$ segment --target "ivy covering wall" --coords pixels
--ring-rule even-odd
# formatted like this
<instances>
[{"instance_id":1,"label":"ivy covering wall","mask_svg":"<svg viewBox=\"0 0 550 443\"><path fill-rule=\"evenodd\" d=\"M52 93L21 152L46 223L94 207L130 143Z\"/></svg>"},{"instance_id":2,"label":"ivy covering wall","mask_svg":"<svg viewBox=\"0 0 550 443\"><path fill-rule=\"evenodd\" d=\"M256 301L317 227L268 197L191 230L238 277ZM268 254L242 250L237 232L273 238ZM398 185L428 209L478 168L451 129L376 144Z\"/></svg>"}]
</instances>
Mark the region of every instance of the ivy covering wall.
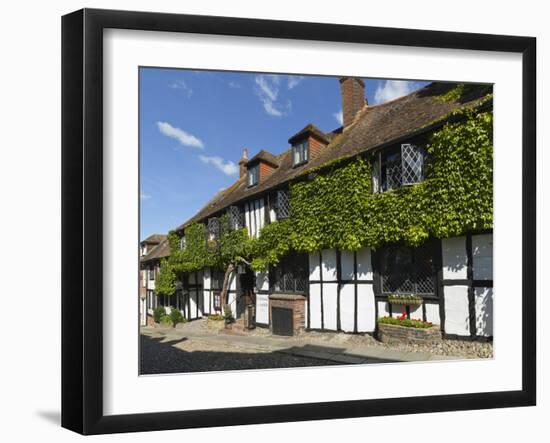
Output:
<instances>
[{"instance_id":1,"label":"ivy covering wall","mask_svg":"<svg viewBox=\"0 0 550 443\"><path fill-rule=\"evenodd\" d=\"M205 240L205 227L201 224L193 224L185 230L187 245L184 251L180 251L178 237L173 233L169 234L172 255L162 263L157 285L157 293L172 294L175 290L175 273L198 270L208 266L224 267L232 257L239 255L250 261L253 269L264 270L270 264L276 263L291 250L310 252L326 248L335 248L343 250L356 250L365 246L375 249L386 243L403 241L413 247L432 237L441 238L460 235L469 231L493 228L493 119L491 111L480 112L470 109L453 113L453 119L429 137L426 177L424 181L415 185L373 194L371 169L372 159L366 156L340 162L336 161L316 172L314 178L290 184L291 213L289 218L264 226L258 238L249 238L246 229L234 231L223 229L217 252L210 251Z\"/></svg>"}]
</instances>

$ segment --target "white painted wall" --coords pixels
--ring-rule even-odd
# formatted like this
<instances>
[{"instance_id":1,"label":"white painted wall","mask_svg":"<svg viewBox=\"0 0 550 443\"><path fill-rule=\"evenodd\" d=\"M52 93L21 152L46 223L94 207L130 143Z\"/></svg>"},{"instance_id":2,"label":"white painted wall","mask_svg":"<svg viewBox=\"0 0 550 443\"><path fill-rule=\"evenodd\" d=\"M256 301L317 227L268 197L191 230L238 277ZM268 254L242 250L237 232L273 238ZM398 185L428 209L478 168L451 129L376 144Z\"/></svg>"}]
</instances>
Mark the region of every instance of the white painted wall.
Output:
<instances>
[{"instance_id":1,"label":"white painted wall","mask_svg":"<svg viewBox=\"0 0 550 443\"><path fill-rule=\"evenodd\" d=\"M373 280L373 272L372 265L371 252L370 248L362 248L357 251L357 280Z\"/></svg>"},{"instance_id":2,"label":"white painted wall","mask_svg":"<svg viewBox=\"0 0 550 443\"><path fill-rule=\"evenodd\" d=\"M466 240L465 236L460 237L457 237L442 239L443 273L443 279L467 279L467 263Z\"/></svg>"},{"instance_id":3,"label":"white painted wall","mask_svg":"<svg viewBox=\"0 0 550 443\"><path fill-rule=\"evenodd\" d=\"M256 294L256 322L264 324L269 324L269 305L268 294Z\"/></svg>"},{"instance_id":4,"label":"white painted wall","mask_svg":"<svg viewBox=\"0 0 550 443\"><path fill-rule=\"evenodd\" d=\"M189 305L190 309L190 313L189 318L192 319L197 318L197 311L198 291L195 289L191 289L190 292L190 301Z\"/></svg>"},{"instance_id":5,"label":"white painted wall","mask_svg":"<svg viewBox=\"0 0 550 443\"><path fill-rule=\"evenodd\" d=\"M376 320L375 315L375 300L373 286L372 284L358 284L357 311L357 328L358 332L373 332L375 329Z\"/></svg>"},{"instance_id":6,"label":"white painted wall","mask_svg":"<svg viewBox=\"0 0 550 443\"><path fill-rule=\"evenodd\" d=\"M389 303L387 302L382 301L378 301L378 316L379 318L387 316L389 316Z\"/></svg>"},{"instance_id":7,"label":"white painted wall","mask_svg":"<svg viewBox=\"0 0 550 443\"><path fill-rule=\"evenodd\" d=\"M333 249L322 250L322 277L323 281L337 281L337 274L336 267L337 263L336 256L336 251Z\"/></svg>"},{"instance_id":8,"label":"white painted wall","mask_svg":"<svg viewBox=\"0 0 550 443\"><path fill-rule=\"evenodd\" d=\"M337 291L338 283L323 283L323 317L324 329L333 330L337 330Z\"/></svg>"},{"instance_id":9,"label":"white painted wall","mask_svg":"<svg viewBox=\"0 0 550 443\"><path fill-rule=\"evenodd\" d=\"M245 203L244 208L245 224L247 228L249 236L257 237L261 229L265 225L265 220L264 199L262 198Z\"/></svg>"},{"instance_id":10,"label":"white painted wall","mask_svg":"<svg viewBox=\"0 0 550 443\"><path fill-rule=\"evenodd\" d=\"M475 301L476 327L476 334L480 336L493 336L493 288L483 288L479 287L474 289Z\"/></svg>"},{"instance_id":11,"label":"white painted wall","mask_svg":"<svg viewBox=\"0 0 550 443\"><path fill-rule=\"evenodd\" d=\"M317 283L315 284L310 284L310 328L315 329L321 329L321 299L320 290L321 284Z\"/></svg>"},{"instance_id":12,"label":"white painted wall","mask_svg":"<svg viewBox=\"0 0 550 443\"><path fill-rule=\"evenodd\" d=\"M319 252L309 253L309 280L312 281L319 281L320 279Z\"/></svg>"},{"instance_id":13,"label":"white painted wall","mask_svg":"<svg viewBox=\"0 0 550 443\"><path fill-rule=\"evenodd\" d=\"M493 280L493 234L483 234L481 235L472 235L472 243L473 277L476 280Z\"/></svg>"},{"instance_id":14,"label":"white painted wall","mask_svg":"<svg viewBox=\"0 0 550 443\"><path fill-rule=\"evenodd\" d=\"M350 332L354 332L354 321L355 299L355 295L354 284L345 284L341 286L340 295L340 317L341 327L343 331Z\"/></svg>"},{"instance_id":15,"label":"white painted wall","mask_svg":"<svg viewBox=\"0 0 550 443\"><path fill-rule=\"evenodd\" d=\"M355 279L354 270L354 251L341 251L341 278L344 280L351 280Z\"/></svg>"},{"instance_id":16,"label":"white painted wall","mask_svg":"<svg viewBox=\"0 0 550 443\"><path fill-rule=\"evenodd\" d=\"M268 272L256 272L256 276L255 277L256 281L255 285L257 290L269 290L269 283Z\"/></svg>"},{"instance_id":17,"label":"white painted wall","mask_svg":"<svg viewBox=\"0 0 550 443\"><path fill-rule=\"evenodd\" d=\"M422 305L418 305L420 306L411 306L410 311L410 318L416 320L423 320L423 312Z\"/></svg>"},{"instance_id":18,"label":"white painted wall","mask_svg":"<svg viewBox=\"0 0 550 443\"><path fill-rule=\"evenodd\" d=\"M440 315L440 308L439 304L431 303L425 303L426 315L426 321L430 322L434 324L439 325L441 324Z\"/></svg>"},{"instance_id":19,"label":"white painted wall","mask_svg":"<svg viewBox=\"0 0 550 443\"><path fill-rule=\"evenodd\" d=\"M445 332L448 334L454 334L462 336L470 335L469 319L468 290L468 286L445 286L444 291L445 321Z\"/></svg>"}]
</instances>

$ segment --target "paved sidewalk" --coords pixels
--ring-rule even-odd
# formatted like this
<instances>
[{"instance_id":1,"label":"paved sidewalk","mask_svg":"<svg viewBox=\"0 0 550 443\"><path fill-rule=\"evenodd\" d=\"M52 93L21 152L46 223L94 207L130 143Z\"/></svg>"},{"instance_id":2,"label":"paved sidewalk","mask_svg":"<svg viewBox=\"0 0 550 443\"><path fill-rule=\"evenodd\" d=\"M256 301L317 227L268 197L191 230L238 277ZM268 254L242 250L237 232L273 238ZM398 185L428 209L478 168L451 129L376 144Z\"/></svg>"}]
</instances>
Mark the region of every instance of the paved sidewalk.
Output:
<instances>
[{"instance_id":1,"label":"paved sidewalk","mask_svg":"<svg viewBox=\"0 0 550 443\"><path fill-rule=\"evenodd\" d=\"M427 361L457 359L461 357L440 356L425 352L406 352L379 347L355 345L344 343L333 343L316 340L306 335L301 335L297 337L283 337L268 335L238 335L208 330L193 322L180 329L143 327L141 333L152 338L162 339L163 342L191 339L195 342L199 341L209 345L218 345L220 349L228 349L234 347L259 352L276 352L290 355L324 360L335 363L356 364Z\"/></svg>"}]
</instances>

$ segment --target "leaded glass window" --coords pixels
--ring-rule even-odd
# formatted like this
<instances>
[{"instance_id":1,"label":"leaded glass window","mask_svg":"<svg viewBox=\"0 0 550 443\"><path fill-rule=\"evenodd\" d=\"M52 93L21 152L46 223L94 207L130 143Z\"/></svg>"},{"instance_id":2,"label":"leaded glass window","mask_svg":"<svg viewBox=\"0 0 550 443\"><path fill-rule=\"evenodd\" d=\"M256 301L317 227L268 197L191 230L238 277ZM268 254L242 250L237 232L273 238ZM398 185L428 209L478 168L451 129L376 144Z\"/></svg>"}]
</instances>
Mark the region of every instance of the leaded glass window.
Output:
<instances>
[{"instance_id":1,"label":"leaded glass window","mask_svg":"<svg viewBox=\"0 0 550 443\"><path fill-rule=\"evenodd\" d=\"M309 158L309 146L307 140L293 146L292 150L293 154L293 165L295 166L307 162Z\"/></svg>"},{"instance_id":2,"label":"leaded glass window","mask_svg":"<svg viewBox=\"0 0 550 443\"><path fill-rule=\"evenodd\" d=\"M423 148L413 144L408 143L385 150L377 154L373 163L373 192L377 193L399 188L405 185L411 185L423 181L425 177L425 151Z\"/></svg>"},{"instance_id":3,"label":"leaded glass window","mask_svg":"<svg viewBox=\"0 0 550 443\"><path fill-rule=\"evenodd\" d=\"M290 201L288 191L284 190L277 190L277 219L289 218L290 214Z\"/></svg>"},{"instance_id":4,"label":"leaded glass window","mask_svg":"<svg viewBox=\"0 0 550 443\"><path fill-rule=\"evenodd\" d=\"M380 268L380 284L381 292L387 294L405 294L436 295L434 256L434 244L430 242L416 248L411 248L404 246L395 246L383 248L380 252L380 258L379 262Z\"/></svg>"},{"instance_id":5,"label":"leaded glass window","mask_svg":"<svg viewBox=\"0 0 550 443\"><path fill-rule=\"evenodd\" d=\"M182 236L180 239L180 250L184 250L186 247L186 240L185 236Z\"/></svg>"},{"instance_id":6,"label":"leaded glass window","mask_svg":"<svg viewBox=\"0 0 550 443\"><path fill-rule=\"evenodd\" d=\"M309 275L308 260L307 254L291 253L281 259L278 264L270 267L269 277L271 290L274 292L302 293L307 291L307 287Z\"/></svg>"},{"instance_id":7,"label":"leaded glass window","mask_svg":"<svg viewBox=\"0 0 550 443\"><path fill-rule=\"evenodd\" d=\"M424 158L423 151L415 145L411 144L402 144L401 147L402 171L402 184L405 185L414 184L423 180L424 170Z\"/></svg>"},{"instance_id":8,"label":"leaded glass window","mask_svg":"<svg viewBox=\"0 0 550 443\"><path fill-rule=\"evenodd\" d=\"M229 225L231 230L235 230L240 229L243 227L244 223L243 214L238 206L230 206L228 209L229 221Z\"/></svg>"}]
</instances>

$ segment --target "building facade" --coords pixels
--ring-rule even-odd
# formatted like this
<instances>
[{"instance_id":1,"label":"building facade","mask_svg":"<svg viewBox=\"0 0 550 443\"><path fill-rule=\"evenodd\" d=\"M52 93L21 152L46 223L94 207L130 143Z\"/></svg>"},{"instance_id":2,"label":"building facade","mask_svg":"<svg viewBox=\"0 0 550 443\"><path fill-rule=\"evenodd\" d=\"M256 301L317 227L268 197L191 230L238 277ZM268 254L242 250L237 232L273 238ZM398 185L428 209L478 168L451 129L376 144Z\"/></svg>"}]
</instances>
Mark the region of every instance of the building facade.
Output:
<instances>
[{"instance_id":1,"label":"building facade","mask_svg":"<svg viewBox=\"0 0 550 443\"><path fill-rule=\"evenodd\" d=\"M267 327L277 334L289 335L304 330L340 331L351 333L375 333L379 317L405 315L410 318L428 321L440 326L444 337L487 339L493 336L493 238L491 229L472 229L459 236L428 239L415 248L403 242L388 242L375 249L365 247L354 250L324 249L309 253L293 251L263 272L253 272L248 266L241 266L231 275L227 302L236 318L242 318L248 305L254 305L254 324L259 327ZM345 77L340 79L344 126L327 134L310 124L289 139L290 148L277 156L262 150L250 159L245 149L239 163L241 176L233 185L220 192L192 218L174 230L180 237L180 247L185 249L185 229L194 223L204 223L207 234L215 231L220 216L227 214L233 228L245 227L250 237L258 237L265 226L288 218L291 214L289 184L315 175L317 170L336 160L351 159L367 155L372 159L372 193L384 193L418 185L425 179L428 156L426 146L429 136L446 123L454 111L480 106L492 110L487 88L473 89L454 99L440 99L450 90L448 85L432 84L407 96L376 106L369 106L365 98L364 83L359 78ZM225 270L207 268L180 275L175 296L167 304L181 310L186 318L193 319L222 312L221 293ZM398 307L388 301L389 295L412 294L422 298L420 305ZM142 270L158 267L158 253L142 257ZM146 296L146 311L153 309L160 297ZM151 281L142 281L148 292Z\"/></svg>"}]
</instances>

